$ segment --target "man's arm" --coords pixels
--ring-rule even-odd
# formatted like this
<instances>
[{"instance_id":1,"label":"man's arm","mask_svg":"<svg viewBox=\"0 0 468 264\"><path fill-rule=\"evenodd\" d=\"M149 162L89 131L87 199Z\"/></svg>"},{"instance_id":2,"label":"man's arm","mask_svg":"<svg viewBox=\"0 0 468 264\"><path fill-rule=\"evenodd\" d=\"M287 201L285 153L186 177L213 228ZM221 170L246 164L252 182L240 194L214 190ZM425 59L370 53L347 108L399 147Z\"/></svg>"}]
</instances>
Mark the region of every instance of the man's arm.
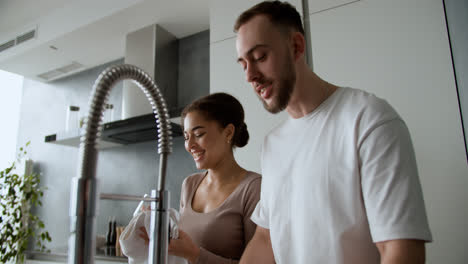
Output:
<instances>
[{"instance_id":1,"label":"man's arm","mask_svg":"<svg viewBox=\"0 0 468 264\"><path fill-rule=\"evenodd\" d=\"M425 263L425 242L421 240L401 239L397 240L392 240L380 242L377 242L376 245L378 249L381 256L381 264L414 264Z\"/></svg>"},{"instance_id":2,"label":"man's arm","mask_svg":"<svg viewBox=\"0 0 468 264\"><path fill-rule=\"evenodd\" d=\"M269 229L267 229L257 226L256 231L254 235L248 244L243 254L241 259L240 264L268 264L275 263L273 252L270 239Z\"/></svg>"}]
</instances>

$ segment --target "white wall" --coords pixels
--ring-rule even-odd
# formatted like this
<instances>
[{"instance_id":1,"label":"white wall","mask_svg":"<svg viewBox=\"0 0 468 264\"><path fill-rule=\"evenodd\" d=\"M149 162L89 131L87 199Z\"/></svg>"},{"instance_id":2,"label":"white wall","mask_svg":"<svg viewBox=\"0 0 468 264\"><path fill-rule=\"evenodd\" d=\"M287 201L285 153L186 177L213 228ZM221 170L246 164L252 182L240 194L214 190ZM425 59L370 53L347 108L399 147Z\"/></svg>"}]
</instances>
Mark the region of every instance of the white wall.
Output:
<instances>
[{"instance_id":1,"label":"white wall","mask_svg":"<svg viewBox=\"0 0 468 264\"><path fill-rule=\"evenodd\" d=\"M16 148L17 136L19 121L20 105L22 92L23 78L21 76L0 70L0 122L1 126L0 133L0 171L10 166L13 161L15 161L16 155Z\"/></svg>"},{"instance_id":2,"label":"white wall","mask_svg":"<svg viewBox=\"0 0 468 264\"><path fill-rule=\"evenodd\" d=\"M338 85L354 87L369 91L389 101L397 110L406 122L410 130L415 148L421 181L434 242L427 245L427 263L468 263L468 253L466 249L468 214L468 171L452 66L442 4L442 0L363 0L359 1L339 0L329 1L315 0L309 2L314 67L315 71L326 80ZM228 0L212 2L210 16L211 29L224 25L224 34L218 33L211 40L210 66L211 92L226 91L238 97L246 108L247 122L252 138L247 148L238 150L237 157L246 168L259 171L259 152L264 134L285 116L277 117L266 113L254 95L236 61L235 40L231 32L235 17L247 6L246 2L253 3L258 1L243 1L235 5ZM226 26L232 19L230 28Z\"/></svg>"}]
</instances>

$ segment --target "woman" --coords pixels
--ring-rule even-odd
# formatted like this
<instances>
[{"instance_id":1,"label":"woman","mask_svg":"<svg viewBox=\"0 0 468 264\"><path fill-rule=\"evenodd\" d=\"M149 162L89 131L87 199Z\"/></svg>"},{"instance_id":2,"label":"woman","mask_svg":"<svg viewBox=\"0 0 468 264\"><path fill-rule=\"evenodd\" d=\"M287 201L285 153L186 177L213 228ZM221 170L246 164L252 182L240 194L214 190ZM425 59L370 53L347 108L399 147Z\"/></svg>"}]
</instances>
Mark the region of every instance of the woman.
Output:
<instances>
[{"instance_id":1,"label":"woman","mask_svg":"<svg viewBox=\"0 0 468 264\"><path fill-rule=\"evenodd\" d=\"M199 99L186 107L181 115L184 129L185 149L193 156L197 169L205 171L188 176L182 184L180 207L179 238L171 240L169 246L169 254L185 258L192 264L197 263L238 263L244 249L254 233L256 225L249 219L260 197L261 175L242 168L236 161L233 154L234 147L243 147L248 143L249 135L244 119L244 110L238 100L232 96L225 93L215 93Z\"/></svg>"}]
</instances>

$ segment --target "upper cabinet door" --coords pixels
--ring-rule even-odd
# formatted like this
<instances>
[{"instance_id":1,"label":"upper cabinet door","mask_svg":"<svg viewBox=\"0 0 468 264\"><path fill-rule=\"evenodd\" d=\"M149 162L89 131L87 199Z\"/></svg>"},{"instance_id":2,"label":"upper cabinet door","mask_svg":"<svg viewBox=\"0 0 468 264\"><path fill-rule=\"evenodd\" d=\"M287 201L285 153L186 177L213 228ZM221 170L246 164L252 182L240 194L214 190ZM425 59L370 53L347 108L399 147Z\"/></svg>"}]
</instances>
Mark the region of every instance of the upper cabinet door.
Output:
<instances>
[{"instance_id":1,"label":"upper cabinet door","mask_svg":"<svg viewBox=\"0 0 468 264\"><path fill-rule=\"evenodd\" d=\"M350 3L360 1L358 0L308 0L309 8L309 12L310 14L336 7Z\"/></svg>"},{"instance_id":2,"label":"upper cabinet door","mask_svg":"<svg viewBox=\"0 0 468 264\"><path fill-rule=\"evenodd\" d=\"M240 14L247 9L256 4L263 1L259 0L218 0L210 2L210 41L211 43L230 38L235 37L233 29L235 21ZM289 0L290 3L295 6L301 15L302 16L302 0Z\"/></svg>"}]
</instances>

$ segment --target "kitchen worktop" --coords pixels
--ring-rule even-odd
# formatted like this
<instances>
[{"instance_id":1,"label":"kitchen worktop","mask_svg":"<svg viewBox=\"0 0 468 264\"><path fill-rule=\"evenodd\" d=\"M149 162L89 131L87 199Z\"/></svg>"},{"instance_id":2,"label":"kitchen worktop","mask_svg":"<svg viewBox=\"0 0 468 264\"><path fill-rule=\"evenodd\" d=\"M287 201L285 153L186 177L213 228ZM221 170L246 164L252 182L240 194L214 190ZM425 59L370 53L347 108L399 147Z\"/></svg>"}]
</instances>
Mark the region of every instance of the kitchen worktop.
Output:
<instances>
[{"instance_id":1,"label":"kitchen worktop","mask_svg":"<svg viewBox=\"0 0 468 264\"><path fill-rule=\"evenodd\" d=\"M67 248L56 248L50 250L52 251L48 253L31 250L32 251L26 251L26 263L29 264L59 263L67 263L68 257L67 252ZM110 249L101 248L96 251L95 259L97 264L125 263L129 260L125 257L118 257L114 255L109 254Z\"/></svg>"}]
</instances>

